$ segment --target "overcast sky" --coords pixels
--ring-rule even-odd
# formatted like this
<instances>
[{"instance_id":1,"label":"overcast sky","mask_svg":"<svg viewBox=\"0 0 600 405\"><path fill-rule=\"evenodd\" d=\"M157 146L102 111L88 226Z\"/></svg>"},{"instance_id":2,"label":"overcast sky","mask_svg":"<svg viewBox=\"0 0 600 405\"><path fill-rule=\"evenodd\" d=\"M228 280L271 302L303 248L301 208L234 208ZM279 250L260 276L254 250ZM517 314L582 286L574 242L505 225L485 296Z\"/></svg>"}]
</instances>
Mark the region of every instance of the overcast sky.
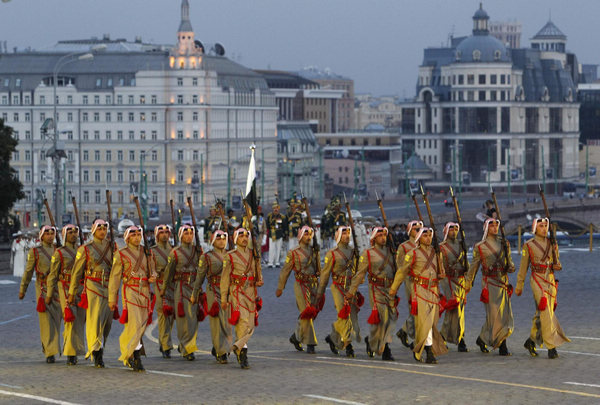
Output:
<instances>
[{"instance_id":1,"label":"overcast sky","mask_svg":"<svg viewBox=\"0 0 600 405\"><path fill-rule=\"evenodd\" d=\"M220 42L226 47L226 55L248 67L265 69L298 70L306 66L330 67L334 72L354 79L356 92L378 95L388 94L409 97L414 95L416 78L424 47L445 45L451 31L456 36L471 34L472 16L480 1L468 0L190 0L190 18L197 38L206 44ZM169 44L176 43L176 33L180 19L180 0L11 0L0 4L0 41L7 41L9 52L13 47L41 49L63 39L82 39L109 33L111 37L132 40L139 35L145 41ZM529 45L529 39L548 21L550 11L554 22L568 37L568 49L576 53L581 63L600 63L599 23L600 0L489 0L482 3L492 20L519 20L523 26L522 45Z\"/></svg>"}]
</instances>

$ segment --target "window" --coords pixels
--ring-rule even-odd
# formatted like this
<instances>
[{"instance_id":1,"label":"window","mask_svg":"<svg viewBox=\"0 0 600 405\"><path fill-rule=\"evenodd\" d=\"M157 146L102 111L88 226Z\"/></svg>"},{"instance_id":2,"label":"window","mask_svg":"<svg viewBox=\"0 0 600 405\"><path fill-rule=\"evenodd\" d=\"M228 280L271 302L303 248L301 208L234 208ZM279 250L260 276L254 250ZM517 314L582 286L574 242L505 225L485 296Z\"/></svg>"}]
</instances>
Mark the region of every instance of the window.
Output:
<instances>
[{"instance_id":1,"label":"window","mask_svg":"<svg viewBox=\"0 0 600 405\"><path fill-rule=\"evenodd\" d=\"M100 190L95 190L95 203L99 204L100 202L101 204L101 194Z\"/></svg>"},{"instance_id":2,"label":"window","mask_svg":"<svg viewBox=\"0 0 600 405\"><path fill-rule=\"evenodd\" d=\"M183 86L183 78L179 77L178 79L177 77L177 86Z\"/></svg>"},{"instance_id":3,"label":"window","mask_svg":"<svg viewBox=\"0 0 600 405\"><path fill-rule=\"evenodd\" d=\"M195 162L196 161L199 159L199 154L197 150L194 150L193 153L192 158Z\"/></svg>"},{"instance_id":4,"label":"window","mask_svg":"<svg viewBox=\"0 0 600 405\"><path fill-rule=\"evenodd\" d=\"M31 172L30 170L26 170L25 173L25 181L27 182L31 182Z\"/></svg>"},{"instance_id":5,"label":"window","mask_svg":"<svg viewBox=\"0 0 600 405\"><path fill-rule=\"evenodd\" d=\"M89 191L84 191L83 196L83 202L85 203L89 203ZM85 219L84 220L84 222L88 222ZM85 215L84 213L84 218L85 218L86 213Z\"/></svg>"},{"instance_id":6,"label":"window","mask_svg":"<svg viewBox=\"0 0 600 405\"><path fill-rule=\"evenodd\" d=\"M117 175L117 181L120 183L124 182L123 181L123 170L118 170Z\"/></svg>"},{"instance_id":7,"label":"window","mask_svg":"<svg viewBox=\"0 0 600 405\"><path fill-rule=\"evenodd\" d=\"M14 122L18 122L19 120L19 113L14 113L13 116L13 120Z\"/></svg>"},{"instance_id":8,"label":"window","mask_svg":"<svg viewBox=\"0 0 600 405\"><path fill-rule=\"evenodd\" d=\"M26 112L24 118L26 122L29 122L31 120L31 116L29 112Z\"/></svg>"},{"instance_id":9,"label":"window","mask_svg":"<svg viewBox=\"0 0 600 405\"><path fill-rule=\"evenodd\" d=\"M192 77L192 84L193 86L197 86L198 84L198 78L194 77L193 79Z\"/></svg>"},{"instance_id":10,"label":"window","mask_svg":"<svg viewBox=\"0 0 600 405\"><path fill-rule=\"evenodd\" d=\"M129 180L130 182L134 182L135 180L135 172L132 170L130 170L129 173Z\"/></svg>"},{"instance_id":11,"label":"window","mask_svg":"<svg viewBox=\"0 0 600 405\"><path fill-rule=\"evenodd\" d=\"M474 50L472 56L473 54L473 60L475 61L479 61L481 58L481 52L478 50Z\"/></svg>"},{"instance_id":12,"label":"window","mask_svg":"<svg viewBox=\"0 0 600 405\"><path fill-rule=\"evenodd\" d=\"M67 154L67 158L69 161L73 161L73 156L74 158L73 151L68 151Z\"/></svg>"},{"instance_id":13,"label":"window","mask_svg":"<svg viewBox=\"0 0 600 405\"><path fill-rule=\"evenodd\" d=\"M119 86L124 86L125 84L125 79L121 77L120 79L119 77Z\"/></svg>"},{"instance_id":14,"label":"window","mask_svg":"<svg viewBox=\"0 0 600 405\"><path fill-rule=\"evenodd\" d=\"M105 114L105 118L106 122L110 122L111 120L111 114L110 112L106 112Z\"/></svg>"},{"instance_id":15,"label":"window","mask_svg":"<svg viewBox=\"0 0 600 405\"><path fill-rule=\"evenodd\" d=\"M157 161L158 157L158 154L156 150L153 150L152 153L152 161Z\"/></svg>"},{"instance_id":16,"label":"window","mask_svg":"<svg viewBox=\"0 0 600 405\"><path fill-rule=\"evenodd\" d=\"M94 115L94 122L98 122L100 121L99 118L100 116L98 112L95 112Z\"/></svg>"},{"instance_id":17,"label":"window","mask_svg":"<svg viewBox=\"0 0 600 405\"><path fill-rule=\"evenodd\" d=\"M193 139L198 139L199 135L199 131L198 130L194 130L193 133Z\"/></svg>"},{"instance_id":18,"label":"window","mask_svg":"<svg viewBox=\"0 0 600 405\"><path fill-rule=\"evenodd\" d=\"M182 191L178 191L178 202L181 204L185 203L184 202L184 192Z\"/></svg>"},{"instance_id":19,"label":"window","mask_svg":"<svg viewBox=\"0 0 600 405\"><path fill-rule=\"evenodd\" d=\"M194 121L198 121L198 112L193 112L193 116L192 120Z\"/></svg>"},{"instance_id":20,"label":"window","mask_svg":"<svg viewBox=\"0 0 600 405\"><path fill-rule=\"evenodd\" d=\"M43 161L46 159L46 153L43 149L41 152L40 150L40 160Z\"/></svg>"},{"instance_id":21,"label":"window","mask_svg":"<svg viewBox=\"0 0 600 405\"><path fill-rule=\"evenodd\" d=\"M506 75L502 74L500 76L500 84L505 84L506 82Z\"/></svg>"},{"instance_id":22,"label":"window","mask_svg":"<svg viewBox=\"0 0 600 405\"><path fill-rule=\"evenodd\" d=\"M473 85L474 83L474 75L472 74L468 74L467 77L467 84L469 85Z\"/></svg>"},{"instance_id":23,"label":"window","mask_svg":"<svg viewBox=\"0 0 600 405\"><path fill-rule=\"evenodd\" d=\"M152 183L156 183L158 181L158 177L157 170L152 170L151 177L151 181Z\"/></svg>"},{"instance_id":24,"label":"window","mask_svg":"<svg viewBox=\"0 0 600 405\"><path fill-rule=\"evenodd\" d=\"M100 170L95 170L94 173L94 181L97 183L101 182L100 181Z\"/></svg>"},{"instance_id":25,"label":"window","mask_svg":"<svg viewBox=\"0 0 600 405\"><path fill-rule=\"evenodd\" d=\"M122 95L118 95L117 98L117 104L123 104L123 99Z\"/></svg>"},{"instance_id":26,"label":"window","mask_svg":"<svg viewBox=\"0 0 600 405\"><path fill-rule=\"evenodd\" d=\"M85 111L82 115L82 120L83 122L87 122L88 120L88 113L86 112Z\"/></svg>"},{"instance_id":27,"label":"window","mask_svg":"<svg viewBox=\"0 0 600 405\"><path fill-rule=\"evenodd\" d=\"M73 113L69 112L68 114L67 112L67 120L68 122L72 122L73 120Z\"/></svg>"},{"instance_id":28,"label":"window","mask_svg":"<svg viewBox=\"0 0 600 405\"><path fill-rule=\"evenodd\" d=\"M27 105L31 104L31 103L30 99L31 100L29 95L25 95L24 98L24 104Z\"/></svg>"},{"instance_id":29,"label":"window","mask_svg":"<svg viewBox=\"0 0 600 405\"><path fill-rule=\"evenodd\" d=\"M98 105L99 103L100 105L100 97L99 95L95 95L94 98L94 104Z\"/></svg>"},{"instance_id":30,"label":"window","mask_svg":"<svg viewBox=\"0 0 600 405\"><path fill-rule=\"evenodd\" d=\"M130 161L134 161L135 159L135 151L131 150L129 152L129 159Z\"/></svg>"},{"instance_id":31,"label":"window","mask_svg":"<svg viewBox=\"0 0 600 405\"><path fill-rule=\"evenodd\" d=\"M121 130L117 131L117 140L122 141L123 139L123 131L119 131Z\"/></svg>"},{"instance_id":32,"label":"window","mask_svg":"<svg viewBox=\"0 0 600 405\"><path fill-rule=\"evenodd\" d=\"M40 98L40 104L42 105L46 104L45 100L45 96L41 95Z\"/></svg>"},{"instance_id":33,"label":"window","mask_svg":"<svg viewBox=\"0 0 600 405\"><path fill-rule=\"evenodd\" d=\"M496 101L497 99L497 92L495 91L490 91L490 100L492 101Z\"/></svg>"},{"instance_id":34,"label":"window","mask_svg":"<svg viewBox=\"0 0 600 405\"><path fill-rule=\"evenodd\" d=\"M88 170L84 170L83 173L83 181L85 182L89 182L89 172Z\"/></svg>"},{"instance_id":35,"label":"window","mask_svg":"<svg viewBox=\"0 0 600 405\"><path fill-rule=\"evenodd\" d=\"M183 139L183 132L182 130L178 130L177 133L177 139L181 139L179 140Z\"/></svg>"},{"instance_id":36,"label":"window","mask_svg":"<svg viewBox=\"0 0 600 405\"><path fill-rule=\"evenodd\" d=\"M129 140L133 140L135 139L134 132L135 131L129 131L128 134Z\"/></svg>"},{"instance_id":37,"label":"window","mask_svg":"<svg viewBox=\"0 0 600 405\"><path fill-rule=\"evenodd\" d=\"M128 98L128 104L134 104L134 97L133 95L129 95Z\"/></svg>"},{"instance_id":38,"label":"window","mask_svg":"<svg viewBox=\"0 0 600 405\"><path fill-rule=\"evenodd\" d=\"M474 101L474 92L472 91L468 91L467 94L467 101Z\"/></svg>"},{"instance_id":39,"label":"window","mask_svg":"<svg viewBox=\"0 0 600 405\"><path fill-rule=\"evenodd\" d=\"M141 132L140 130L140 138L141 140L145 140L146 138L146 133L143 129Z\"/></svg>"},{"instance_id":40,"label":"window","mask_svg":"<svg viewBox=\"0 0 600 405\"><path fill-rule=\"evenodd\" d=\"M122 122L123 120L123 114L120 112L118 112L117 115L117 120L118 122Z\"/></svg>"},{"instance_id":41,"label":"window","mask_svg":"<svg viewBox=\"0 0 600 405\"><path fill-rule=\"evenodd\" d=\"M17 78L15 82L15 86L18 87L22 86L21 85L21 79L19 78Z\"/></svg>"},{"instance_id":42,"label":"window","mask_svg":"<svg viewBox=\"0 0 600 405\"><path fill-rule=\"evenodd\" d=\"M484 74L480 74L478 77L478 82L481 86L482 85L486 84L486 75Z\"/></svg>"},{"instance_id":43,"label":"window","mask_svg":"<svg viewBox=\"0 0 600 405\"><path fill-rule=\"evenodd\" d=\"M157 120L157 113L153 112L152 114L151 112L151 120L152 122L156 122Z\"/></svg>"},{"instance_id":44,"label":"window","mask_svg":"<svg viewBox=\"0 0 600 405\"><path fill-rule=\"evenodd\" d=\"M152 95L151 98L151 104L157 104L157 97L156 95Z\"/></svg>"},{"instance_id":45,"label":"window","mask_svg":"<svg viewBox=\"0 0 600 405\"><path fill-rule=\"evenodd\" d=\"M95 87L101 87L102 85L102 80L101 78L97 78L96 81L95 85L97 86Z\"/></svg>"},{"instance_id":46,"label":"window","mask_svg":"<svg viewBox=\"0 0 600 405\"><path fill-rule=\"evenodd\" d=\"M177 121L183 121L183 112L177 112Z\"/></svg>"},{"instance_id":47,"label":"window","mask_svg":"<svg viewBox=\"0 0 600 405\"><path fill-rule=\"evenodd\" d=\"M155 141L157 140L157 131L152 131L151 136L152 140Z\"/></svg>"},{"instance_id":48,"label":"window","mask_svg":"<svg viewBox=\"0 0 600 405\"><path fill-rule=\"evenodd\" d=\"M31 140L31 131L27 130L25 132L25 139L27 140Z\"/></svg>"},{"instance_id":49,"label":"window","mask_svg":"<svg viewBox=\"0 0 600 405\"><path fill-rule=\"evenodd\" d=\"M73 183L74 181L74 174L73 170L69 170L68 173L67 177L67 181L70 183Z\"/></svg>"},{"instance_id":50,"label":"window","mask_svg":"<svg viewBox=\"0 0 600 405\"><path fill-rule=\"evenodd\" d=\"M112 181L112 174L111 170L107 170L106 173L106 183L111 183Z\"/></svg>"},{"instance_id":51,"label":"window","mask_svg":"<svg viewBox=\"0 0 600 405\"><path fill-rule=\"evenodd\" d=\"M145 95L141 95L140 94L139 99L140 104L145 104Z\"/></svg>"},{"instance_id":52,"label":"window","mask_svg":"<svg viewBox=\"0 0 600 405\"><path fill-rule=\"evenodd\" d=\"M112 102L112 100L111 95L106 95L105 98L105 104L111 104ZM112 86L112 79L109 79L109 81L108 85L111 86Z\"/></svg>"},{"instance_id":53,"label":"window","mask_svg":"<svg viewBox=\"0 0 600 405\"><path fill-rule=\"evenodd\" d=\"M73 104L73 97L72 95L68 95L67 98L67 104Z\"/></svg>"},{"instance_id":54,"label":"window","mask_svg":"<svg viewBox=\"0 0 600 405\"><path fill-rule=\"evenodd\" d=\"M495 85L497 84L497 75L493 74L491 75L490 76L490 84Z\"/></svg>"},{"instance_id":55,"label":"window","mask_svg":"<svg viewBox=\"0 0 600 405\"><path fill-rule=\"evenodd\" d=\"M158 203L158 193L155 191L153 191L152 194L152 203Z\"/></svg>"},{"instance_id":56,"label":"window","mask_svg":"<svg viewBox=\"0 0 600 405\"><path fill-rule=\"evenodd\" d=\"M128 113L128 120L129 122L133 122L134 120L134 114L135 113L132 112Z\"/></svg>"},{"instance_id":57,"label":"window","mask_svg":"<svg viewBox=\"0 0 600 405\"><path fill-rule=\"evenodd\" d=\"M95 150L94 153L94 157L95 161L100 161L100 152L99 150Z\"/></svg>"},{"instance_id":58,"label":"window","mask_svg":"<svg viewBox=\"0 0 600 405\"><path fill-rule=\"evenodd\" d=\"M88 161L89 159L89 151L85 150L83 152L83 161Z\"/></svg>"},{"instance_id":59,"label":"window","mask_svg":"<svg viewBox=\"0 0 600 405\"><path fill-rule=\"evenodd\" d=\"M177 160L183 160L183 150L178 150L177 153Z\"/></svg>"},{"instance_id":60,"label":"window","mask_svg":"<svg viewBox=\"0 0 600 405\"><path fill-rule=\"evenodd\" d=\"M88 140L89 138L89 133L86 129L84 132L83 130L83 136L82 134L83 140Z\"/></svg>"},{"instance_id":61,"label":"window","mask_svg":"<svg viewBox=\"0 0 600 405\"><path fill-rule=\"evenodd\" d=\"M144 112L140 112L140 122L145 122L146 120L146 114Z\"/></svg>"},{"instance_id":62,"label":"window","mask_svg":"<svg viewBox=\"0 0 600 405\"><path fill-rule=\"evenodd\" d=\"M106 154L106 161L109 162L112 160L112 154L111 150L107 150L105 154Z\"/></svg>"},{"instance_id":63,"label":"window","mask_svg":"<svg viewBox=\"0 0 600 405\"><path fill-rule=\"evenodd\" d=\"M177 95L177 104L183 104L183 95Z\"/></svg>"},{"instance_id":64,"label":"window","mask_svg":"<svg viewBox=\"0 0 600 405\"><path fill-rule=\"evenodd\" d=\"M177 170L177 180L178 182L182 182L184 181L184 177L183 170L179 169L181 170Z\"/></svg>"},{"instance_id":65,"label":"window","mask_svg":"<svg viewBox=\"0 0 600 405\"><path fill-rule=\"evenodd\" d=\"M84 95L82 99L82 104L87 105L88 103L88 96L86 95Z\"/></svg>"},{"instance_id":66,"label":"window","mask_svg":"<svg viewBox=\"0 0 600 405\"><path fill-rule=\"evenodd\" d=\"M100 131L94 131L94 138L95 140L99 140L100 138Z\"/></svg>"},{"instance_id":67,"label":"window","mask_svg":"<svg viewBox=\"0 0 600 405\"><path fill-rule=\"evenodd\" d=\"M197 95L193 95L192 98L192 103L194 104L198 104L198 97Z\"/></svg>"},{"instance_id":68,"label":"window","mask_svg":"<svg viewBox=\"0 0 600 405\"><path fill-rule=\"evenodd\" d=\"M484 91L479 91L478 93L479 101L486 101L486 92Z\"/></svg>"},{"instance_id":69,"label":"window","mask_svg":"<svg viewBox=\"0 0 600 405\"><path fill-rule=\"evenodd\" d=\"M123 151L119 150L117 152L117 160L119 161L123 161Z\"/></svg>"},{"instance_id":70,"label":"window","mask_svg":"<svg viewBox=\"0 0 600 405\"><path fill-rule=\"evenodd\" d=\"M464 75L460 74L459 76L458 74L458 83L459 85L463 85L464 83Z\"/></svg>"}]
</instances>

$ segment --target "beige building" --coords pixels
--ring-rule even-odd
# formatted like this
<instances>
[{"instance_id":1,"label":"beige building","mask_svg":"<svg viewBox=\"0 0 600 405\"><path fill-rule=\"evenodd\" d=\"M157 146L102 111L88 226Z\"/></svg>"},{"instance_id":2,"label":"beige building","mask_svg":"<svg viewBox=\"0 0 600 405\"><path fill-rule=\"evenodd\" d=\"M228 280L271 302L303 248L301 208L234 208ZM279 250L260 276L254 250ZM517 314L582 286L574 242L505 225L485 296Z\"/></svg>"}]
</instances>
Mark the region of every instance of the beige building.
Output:
<instances>
[{"instance_id":1,"label":"beige building","mask_svg":"<svg viewBox=\"0 0 600 405\"><path fill-rule=\"evenodd\" d=\"M376 97L369 95L363 95L356 98L354 117L355 121L353 128L361 130L372 128L379 126L383 128L400 128L402 121L402 108L397 97L388 96Z\"/></svg>"},{"instance_id":2,"label":"beige building","mask_svg":"<svg viewBox=\"0 0 600 405\"><path fill-rule=\"evenodd\" d=\"M491 21L489 24L490 35L500 40L503 44L509 48L520 48L521 42L522 24L517 21Z\"/></svg>"}]
</instances>

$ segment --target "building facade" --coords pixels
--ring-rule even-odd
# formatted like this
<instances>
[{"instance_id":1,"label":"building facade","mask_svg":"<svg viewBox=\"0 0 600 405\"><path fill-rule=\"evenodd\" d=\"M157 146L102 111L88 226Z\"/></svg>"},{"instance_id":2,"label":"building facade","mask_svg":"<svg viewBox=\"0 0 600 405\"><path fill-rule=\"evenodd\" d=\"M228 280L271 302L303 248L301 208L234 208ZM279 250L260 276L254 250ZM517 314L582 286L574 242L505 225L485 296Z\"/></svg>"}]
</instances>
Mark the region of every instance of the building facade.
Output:
<instances>
[{"instance_id":1,"label":"building facade","mask_svg":"<svg viewBox=\"0 0 600 405\"><path fill-rule=\"evenodd\" d=\"M522 24L517 21L491 21L489 24L489 28L490 34L502 42L506 46L513 49L520 48L521 44Z\"/></svg>"}]
</instances>

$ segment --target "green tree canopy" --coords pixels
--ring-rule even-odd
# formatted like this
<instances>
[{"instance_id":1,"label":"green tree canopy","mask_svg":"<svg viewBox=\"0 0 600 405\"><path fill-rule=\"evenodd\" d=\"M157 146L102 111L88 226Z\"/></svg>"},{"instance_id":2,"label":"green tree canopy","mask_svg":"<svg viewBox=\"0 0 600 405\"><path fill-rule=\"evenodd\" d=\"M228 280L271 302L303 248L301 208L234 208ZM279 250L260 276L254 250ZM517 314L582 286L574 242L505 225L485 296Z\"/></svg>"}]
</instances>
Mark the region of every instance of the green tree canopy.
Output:
<instances>
[{"instance_id":1,"label":"green tree canopy","mask_svg":"<svg viewBox=\"0 0 600 405\"><path fill-rule=\"evenodd\" d=\"M17 172L10 165L10 161L13 153L16 149L18 142L13 136L13 130L11 127L4 125L4 121L0 118L0 196L0 221L5 222L11 209L16 201L25 197L22 184L17 177Z\"/></svg>"}]
</instances>

